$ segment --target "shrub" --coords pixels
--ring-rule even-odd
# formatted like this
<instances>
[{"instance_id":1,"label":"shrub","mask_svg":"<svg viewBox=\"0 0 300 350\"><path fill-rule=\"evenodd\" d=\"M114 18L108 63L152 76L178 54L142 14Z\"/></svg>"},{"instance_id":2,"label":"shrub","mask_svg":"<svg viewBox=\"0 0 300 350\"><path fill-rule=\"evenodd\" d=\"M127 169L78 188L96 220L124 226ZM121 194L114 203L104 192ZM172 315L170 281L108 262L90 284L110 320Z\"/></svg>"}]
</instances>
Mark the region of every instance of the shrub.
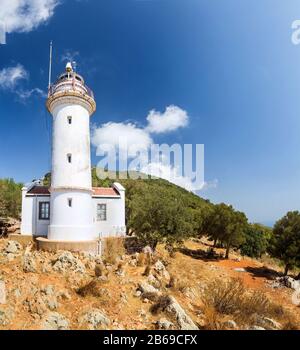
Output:
<instances>
[{"instance_id":1,"label":"shrub","mask_svg":"<svg viewBox=\"0 0 300 350\"><path fill-rule=\"evenodd\" d=\"M222 314L231 314L236 312L240 308L242 301L242 299L245 293L245 289L241 280L239 279L232 279L228 281L220 280L216 280L208 284L204 290L203 296L202 300L205 306L209 306L214 307L216 311Z\"/></svg>"},{"instance_id":2,"label":"shrub","mask_svg":"<svg viewBox=\"0 0 300 350\"><path fill-rule=\"evenodd\" d=\"M104 247L103 260L107 263L112 264L116 263L117 258L125 254L124 242L123 238L115 237L109 237L104 239Z\"/></svg>"},{"instance_id":3,"label":"shrub","mask_svg":"<svg viewBox=\"0 0 300 350\"><path fill-rule=\"evenodd\" d=\"M206 330L219 330L222 328L222 324L219 320L219 315L216 311L214 307L209 306L205 306L203 312L205 319L205 325L203 328Z\"/></svg>"},{"instance_id":4,"label":"shrub","mask_svg":"<svg viewBox=\"0 0 300 350\"><path fill-rule=\"evenodd\" d=\"M204 309L211 307L218 313L228 315L234 315L238 321L244 324L255 324L258 316L277 318L281 318L286 315L286 313L282 306L274 303L261 291L247 291L244 286L241 280L232 278L230 281L216 280L207 285L204 291L202 300L204 304Z\"/></svg>"},{"instance_id":5,"label":"shrub","mask_svg":"<svg viewBox=\"0 0 300 350\"><path fill-rule=\"evenodd\" d=\"M92 280L79 288L78 288L76 292L81 296L84 297L91 295L90 296L98 297L103 296L103 289L100 281L96 280Z\"/></svg>"},{"instance_id":6,"label":"shrub","mask_svg":"<svg viewBox=\"0 0 300 350\"><path fill-rule=\"evenodd\" d=\"M155 304L151 306L150 311L151 313L155 315L161 312L165 311L166 308L171 304L171 300L169 296L168 295L164 295L159 297L158 298Z\"/></svg>"}]
</instances>

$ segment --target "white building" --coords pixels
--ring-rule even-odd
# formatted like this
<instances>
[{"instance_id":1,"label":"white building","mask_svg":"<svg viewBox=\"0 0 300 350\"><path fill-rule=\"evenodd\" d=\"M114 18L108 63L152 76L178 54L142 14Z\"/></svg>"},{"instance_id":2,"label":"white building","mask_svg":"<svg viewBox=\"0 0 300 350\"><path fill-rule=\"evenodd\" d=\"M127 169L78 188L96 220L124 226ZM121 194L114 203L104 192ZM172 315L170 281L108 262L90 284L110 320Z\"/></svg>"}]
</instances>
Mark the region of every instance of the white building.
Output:
<instances>
[{"instance_id":1,"label":"white building","mask_svg":"<svg viewBox=\"0 0 300 350\"><path fill-rule=\"evenodd\" d=\"M92 91L85 84L83 78L72 70L72 66L68 62L66 70L50 88L47 101L47 109L53 115L52 161L51 184L49 188L35 182L22 189L22 213L21 234L25 235L44 236L50 241L88 241L107 236L125 235L126 230L125 223L125 189L119 183L114 183L112 188L92 188L91 177L90 134L90 116L96 111L96 105Z\"/></svg>"}]
</instances>

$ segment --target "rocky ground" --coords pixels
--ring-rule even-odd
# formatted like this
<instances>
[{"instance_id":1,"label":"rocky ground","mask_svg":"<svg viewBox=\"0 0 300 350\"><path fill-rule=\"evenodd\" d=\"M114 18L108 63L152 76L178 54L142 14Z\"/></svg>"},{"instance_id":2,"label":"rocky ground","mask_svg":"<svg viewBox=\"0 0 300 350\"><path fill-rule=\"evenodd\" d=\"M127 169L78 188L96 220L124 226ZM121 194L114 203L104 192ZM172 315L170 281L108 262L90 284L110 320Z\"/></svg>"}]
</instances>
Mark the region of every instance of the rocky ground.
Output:
<instances>
[{"instance_id":1,"label":"rocky ground","mask_svg":"<svg viewBox=\"0 0 300 350\"><path fill-rule=\"evenodd\" d=\"M232 255L229 260L207 258L205 253L209 248L207 241L186 241L185 246L171 256L161 245L153 256L147 251L141 253L123 254L117 257L114 263L109 263L99 256L95 256L85 253L77 254L64 251L53 253L37 251L31 245L24 247L17 242L6 239L0 239L0 329L166 329L300 329L300 309L296 302L295 291L299 289L298 282L290 278L282 278L279 272L255 260L241 258L238 254ZM265 313L259 311L247 311L251 317L244 318L236 311L220 312L220 308L207 303L207 287L213 281L229 281L233 278L238 278L245 287L247 292L258 291L272 304L272 318L268 313L271 308L265 308Z\"/></svg>"}]
</instances>

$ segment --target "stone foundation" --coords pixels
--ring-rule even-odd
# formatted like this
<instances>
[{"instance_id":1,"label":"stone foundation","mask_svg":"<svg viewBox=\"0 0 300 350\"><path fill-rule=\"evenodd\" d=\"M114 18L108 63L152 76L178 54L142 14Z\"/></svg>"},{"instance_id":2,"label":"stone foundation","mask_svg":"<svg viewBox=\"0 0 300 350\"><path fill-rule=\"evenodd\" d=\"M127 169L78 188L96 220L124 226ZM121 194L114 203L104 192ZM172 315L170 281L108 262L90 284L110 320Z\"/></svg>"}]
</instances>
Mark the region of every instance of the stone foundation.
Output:
<instances>
[{"instance_id":1,"label":"stone foundation","mask_svg":"<svg viewBox=\"0 0 300 350\"><path fill-rule=\"evenodd\" d=\"M55 252L59 250L65 250L73 252L87 252L95 254L100 254L100 245L98 240L86 241L67 241L49 240L45 238L40 237L36 239L37 244L37 248L40 250Z\"/></svg>"}]
</instances>

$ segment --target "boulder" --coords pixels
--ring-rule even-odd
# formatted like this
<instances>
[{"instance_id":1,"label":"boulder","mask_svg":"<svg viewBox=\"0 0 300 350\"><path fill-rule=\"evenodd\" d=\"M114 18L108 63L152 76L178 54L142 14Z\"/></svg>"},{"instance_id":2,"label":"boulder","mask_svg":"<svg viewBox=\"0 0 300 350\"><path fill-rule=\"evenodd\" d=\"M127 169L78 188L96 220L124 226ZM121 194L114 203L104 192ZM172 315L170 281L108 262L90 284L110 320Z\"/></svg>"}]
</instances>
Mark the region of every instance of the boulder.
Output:
<instances>
[{"instance_id":1,"label":"boulder","mask_svg":"<svg viewBox=\"0 0 300 350\"><path fill-rule=\"evenodd\" d=\"M174 325L173 323L165 319L161 319L156 322L156 328L162 330L167 330L173 327Z\"/></svg>"},{"instance_id":2,"label":"boulder","mask_svg":"<svg viewBox=\"0 0 300 350\"><path fill-rule=\"evenodd\" d=\"M54 288L54 286L52 285L47 285L41 288L41 293L45 294L46 295L51 296L55 295Z\"/></svg>"},{"instance_id":3,"label":"boulder","mask_svg":"<svg viewBox=\"0 0 300 350\"><path fill-rule=\"evenodd\" d=\"M287 276L285 276L280 278L279 277L280 282L285 286L292 289L296 290L300 289L300 280L296 280L291 277Z\"/></svg>"},{"instance_id":4,"label":"boulder","mask_svg":"<svg viewBox=\"0 0 300 350\"><path fill-rule=\"evenodd\" d=\"M159 260L154 264L154 270L159 273L163 272L166 268L165 267L163 263Z\"/></svg>"},{"instance_id":5,"label":"boulder","mask_svg":"<svg viewBox=\"0 0 300 350\"><path fill-rule=\"evenodd\" d=\"M171 316L175 318L181 330L197 330L199 329L192 320L186 313L184 310L173 296L170 296L170 304L166 307L165 311Z\"/></svg>"},{"instance_id":6,"label":"boulder","mask_svg":"<svg viewBox=\"0 0 300 350\"><path fill-rule=\"evenodd\" d=\"M259 323L262 326L266 329L271 330L278 330L282 328L282 325L278 322L272 319L267 317L262 317L264 318L260 318Z\"/></svg>"},{"instance_id":7,"label":"boulder","mask_svg":"<svg viewBox=\"0 0 300 350\"><path fill-rule=\"evenodd\" d=\"M150 274L147 279L148 283L154 287L158 289L158 287L159 289L161 285L160 281L158 281L156 277L151 274Z\"/></svg>"},{"instance_id":8,"label":"boulder","mask_svg":"<svg viewBox=\"0 0 300 350\"><path fill-rule=\"evenodd\" d=\"M247 271L243 268L234 268L234 271L239 272L245 272Z\"/></svg>"},{"instance_id":9,"label":"boulder","mask_svg":"<svg viewBox=\"0 0 300 350\"><path fill-rule=\"evenodd\" d=\"M0 280L0 304L5 304L6 302L6 289L5 282Z\"/></svg>"},{"instance_id":10,"label":"boulder","mask_svg":"<svg viewBox=\"0 0 300 350\"><path fill-rule=\"evenodd\" d=\"M260 326L254 325L255 326L251 326L251 327L247 329L250 330L264 330L266 329Z\"/></svg>"},{"instance_id":11,"label":"boulder","mask_svg":"<svg viewBox=\"0 0 300 350\"><path fill-rule=\"evenodd\" d=\"M147 293L151 293L159 295L161 294L159 290L146 282L140 282L138 285L138 291L139 289L142 293L143 294Z\"/></svg>"},{"instance_id":12,"label":"boulder","mask_svg":"<svg viewBox=\"0 0 300 350\"><path fill-rule=\"evenodd\" d=\"M62 315L56 312L49 312L44 318L42 324L42 330L65 330L69 329L69 321Z\"/></svg>"},{"instance_id":13,"label":"boulder","mask_svg":"<svg viewBox=\"0 0 300 350\"><path fill-rule=\"evenodd\" d=\"M62 251L56 259L53 264L53 269L54 271L63 272L72 271L74 272L85 273L85 269L84 265L78 258L74 257L72 253L68 251Z\"/></svg>"},{"instance_id":14,"label":"boulder","mask_svg":"<svg viewBox=\"0 0 300 350\"><path fill-rule=\"evenodd\" d=\"M227 328L232 329L236 329L237 327L237 325L235 321L233 320L228 320L224 322L223 325L224 326Z\"/></svg>"},{"instance_id":15,"label":"boulder","mask_svg":"<svg viewBox=\"0 0 300 350\"><path fill-rule=\"evenodd\" d=\"M79 319L79 323L82 324L87 324L89 329L95 330L96 329L102 328L110 325L110 320L107 316L103 314L103 312L98 309L92 309L86 313Z\"/></svg>"},{"instance_id":16,"label":"boulder","mask_svg":"<svg viewBox=\"0 0 300 350\"><path fill-rule=\"evenodd\" d=\"M1 326L5 326L8 325L13 318L14 317L14 313L13 309L9 308L10 309L0 310L0 324Z\"/></svg>"},{"instance_id":17,"label":"boulder","mask_svg":"<svg viewBox=\"0 0 300 350\"><path fill-rule=\"evenodd\" d=\"M37 272L37 269L36 262L32 254L30 253L26 253L28 254L24 254L23 261L23 271L26 272L33 272L31 273Z\"/></svg>"},{"instance_id":18,"label":"boulder","mask_svg":"<svg viewBox=\"0 0 300 350\"><path fill-rule=\"evenodd\" d=\"M36 314L40 316L41 316L46 313L48 309L44 301L41 296L37 295L36 295L32 297L26 297L28 298L24 301L24 305L27 305L28 309L28 311L32 314Z\"/></svg>"},{"instance_id":19,"label":"boulder","mask_svg":"<svg viewBox=\"0 0 300 350\"><path fill-rule=\"evenodd\" d=\"M9 261L10 260L13 260L16 256L20 254L22 250L23 249L21 244L19 242L10 240L8 242L7 240L6 246L5 244L3 255L7 257Z\"/></svg>"},{"instance_id":20,"label":"boulder","mask_svg":"<svg viewBox=\"0 0 300 350\"><path fill-rule=\"evenodd\" d=\"M22 246L19 242L15 241L8 241L5 247L5 251L8 253L10 253L14 254L18 253L22 250Z\"/></svg>"},{"instance_id":21,"label":"boulder","mask_svg":"<svg viewBox=\"0 0 300 350\"><path fill-rule=\"evenodd\" d=\"M164 264L159 260L154 264L154 266L153 267L156 273L163 278L169 280L170 278L169 272L167 270Z\"/></svg>"}]
</instances>

